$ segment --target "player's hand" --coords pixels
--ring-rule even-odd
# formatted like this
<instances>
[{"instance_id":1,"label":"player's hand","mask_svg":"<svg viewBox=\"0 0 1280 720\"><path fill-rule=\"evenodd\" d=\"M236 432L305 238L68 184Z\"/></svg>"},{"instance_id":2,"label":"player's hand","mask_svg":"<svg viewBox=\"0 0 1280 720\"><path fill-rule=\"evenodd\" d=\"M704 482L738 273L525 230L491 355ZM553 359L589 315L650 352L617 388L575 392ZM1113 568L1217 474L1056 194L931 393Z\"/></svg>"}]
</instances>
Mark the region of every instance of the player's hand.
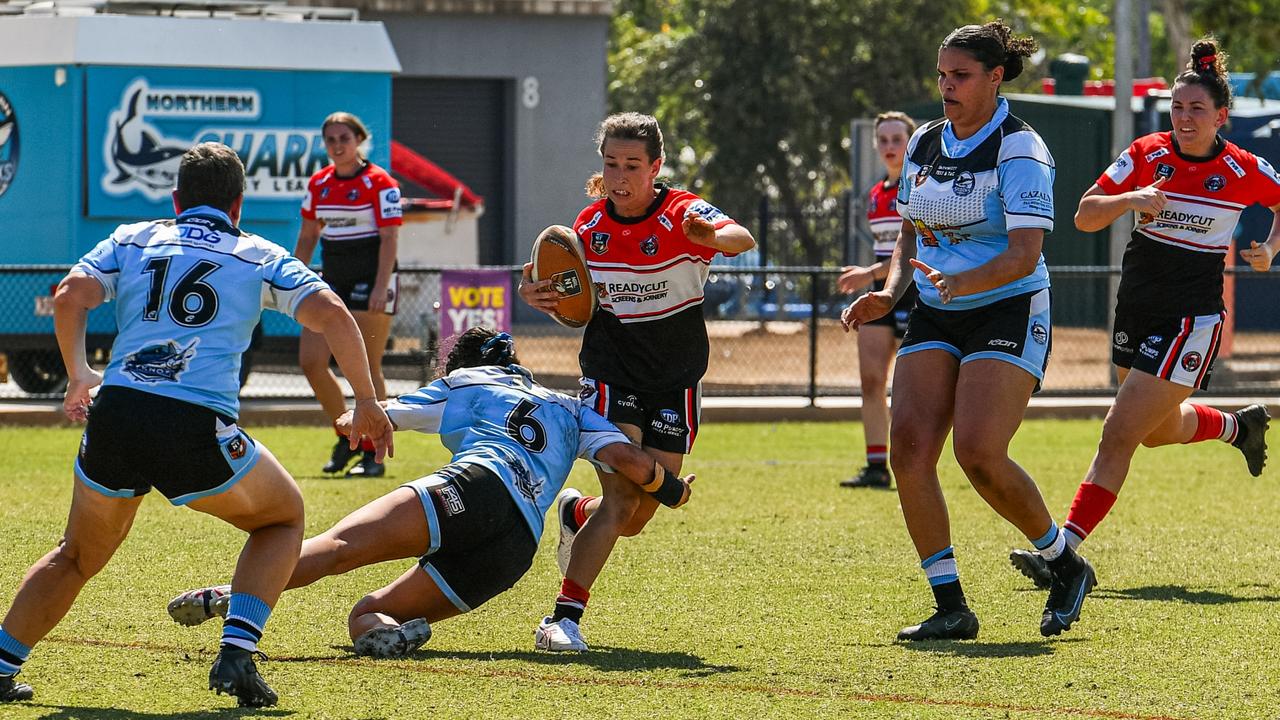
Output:
<instances>
[{"instance_id":1,"label":"player's hand","mask_svg":"<svg viewBox=\"0 0 1280 720\"><path fill-rule=\"evenodd\" d=\"M368 398L357 402L354 409L346 412L335 421L335 428L348 437L350 450L357 449L362 439L367 438L372 442L375 448L375 461L381 463L385 457L394 457L394 428L382 405L375 398Z\"/></svg>"},{"instance_id":2,"label":"player's hand","mask_svg":"<svg viewBox=\"0 0 1280 720\"><path fill-rule=\"evenodd\" d=\"M682 221L682 229L687 238L692 242L701 245L714 247L715 229L713 224L695 212L686 212Z\"/></svg>"},{"instance_id":3,"label":"player's hand","mask_svg":"<svg viewBox=\"0 0 1280 720\"><path fill-rule=\"evenodd\" d=\"M1259 272L1266 272L1270 269L1274 255L1274 251L1271 247L1269 243L1260 244L1255 241L1251 241L1251 247L1240 251L1240 255L1245 261L1249 263L1253 270Z\"/></svg>"},{"instance_id":4,"label":"player's hand","mask_svg":"<svg viewBox=\"0 0 1280 720\"><path fill-rule=\"evenodd\" d=\"M952 286L953 280L941 272L931 267L925 263L915 258L911 258L909 261L916 269L924 273L928 281L937 289L941 301L945 304L949 303L956 295Z\"/></svg>"},{"instance_id":5,"label":"player's hand","mask_svg":"<svg viewBox=\"0 0 1280 720\"><path fill-rule=\"evenodd\" d=\"M1138 213L1153 216L1158 215L1168 202L1167 196L1160 189L1168 178L1161 176L1153 184L1138 189L1129 193L1129 207Z\"/></svg>"},{"instance_id":6,"label":"player's hand","mask_svg":"<svg viewBox=\"0 0 1280 720\"><path fill-rule=\"evenodd\" d=\"M384 285L375 284L370 293L368 300L368 312L376 314L379 313L384 313L388 304L388 287Z\"/></svg>"},{"instance_id":7,"label":"player's hand","mask_svg":"<svg viewBox=\"0 0 1280 720\"><path fill-rule=\"evenodd\" d=\"M841 323L846 333L851 329L856 330L864 324L884 316L892 310L894 303L893 295L886 291L882 290L863 294L841 312Z\"/></svg>"},{"instance_id":8,"label":"player's hand","mask_svg":"<svg viewBox=\"0 0 1280 720\"><path fill-rule=\"evenodd\" d=\"M681 507L688 502L691 497L692 490L691 486L696 478L696 474L690 474L679 479L684 487L684 491L680 500L677 504L670 506L673 509Z\"/></svg>"},{"instance_id":9,"label":"player's hand","mask_svg":"<svg viewBox=\"0 0 1280 720\"><path fill-rule=\"evenodd\" d=\"M63 408L65 416L73 422L81 423L87 421L89 405L92 399L89 391L101 384L103 379L102 374L91 368L85 367L73 376L69 377L66 393L64 397Z\"/></svg>"},{"instance_id":10,"label":"player's hand","mask_svg":"<svg viewBox=\"0 0 1280 720\"><path fill-rule=\"evenodd\" d=\"M871 284L874 278L871 268L860 266L846 266L841 269L841 274L837 280L837 286L840 292L848 294Z\"/></svg>"},{"instance_id":11,"label":"player's hand","mask_svg":"<svg viewBox=\"0 0 1280 720\"><path fill-rule=\"evenodd\" d=\"M552 279L546 279L536 282L531 279L532 263L526 263L523 268L522 277L518 292L522 300L535 309L549 314L556 310L561 296L558 292L551 287Z\"/></svg>"}]
</instances>

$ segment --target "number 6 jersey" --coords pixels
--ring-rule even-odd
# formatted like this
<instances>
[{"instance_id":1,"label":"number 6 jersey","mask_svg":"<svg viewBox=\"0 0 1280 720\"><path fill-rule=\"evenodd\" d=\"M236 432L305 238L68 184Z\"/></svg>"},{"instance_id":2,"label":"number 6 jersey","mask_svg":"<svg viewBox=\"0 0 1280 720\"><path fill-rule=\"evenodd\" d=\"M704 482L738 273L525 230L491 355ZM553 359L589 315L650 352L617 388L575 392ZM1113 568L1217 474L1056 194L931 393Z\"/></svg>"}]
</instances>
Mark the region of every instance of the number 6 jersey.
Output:
<instances>
[{"instance_id":1,"label":"number 6 jersey","mask_svg":"<svg viewBox=\"0 0 1280 720\"><path fill-rule=\"evenodd\" d=\"M117 335L102 385L119 385L204 406L234 418L238 416L239 371L241 354L246 350L263 309L276 309L292 318L302 298L327 286L318 276L280 246L234 227L226 213L203 205L184 212L175 220L153 221L123 225L83 257L72 269L96 278L104 288L106 301L116 300Z\"/></svg>"}]
</instances>

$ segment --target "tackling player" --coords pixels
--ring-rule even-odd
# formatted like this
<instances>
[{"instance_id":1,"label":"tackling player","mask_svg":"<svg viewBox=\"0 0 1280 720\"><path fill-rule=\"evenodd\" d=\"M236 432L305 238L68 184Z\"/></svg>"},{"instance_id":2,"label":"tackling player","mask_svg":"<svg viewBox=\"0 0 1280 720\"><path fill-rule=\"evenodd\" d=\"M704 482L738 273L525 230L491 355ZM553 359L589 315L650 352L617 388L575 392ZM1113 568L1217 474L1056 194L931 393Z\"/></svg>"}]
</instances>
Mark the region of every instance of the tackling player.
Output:
<instances>
[{"instance_id":1,"label":"tackling player","mask_svg":"<svg viewBox=\"0 0 1280 720\"><path fill-rule=\"evenodd\" d=\"M1049 277L1041 252L1044 234L1053 227L1053 157L1034 130L1009 113L1007 101L998 94L1001 83L1017 76L1036 45L1034 39L1014 37L1008 27L998 21L955 29L938 51L938 83L946 117L918 129L909 142L898 195L898 210L904 218L884 289L861 296L841 315L847 331L889 312L905 290L907 269L913 266L920 300L912 312L895 368L891 431L894 452L891 458L904 517L938 608L931 617L898 633L899 640L972 639L980 626L963 593L951 539L949 517L935 467L948 434L953 431L954 455L971 483L988 504L1023 533L1049 560L1054 585L1039 624L1042 635L1058 635L1078 619L1084 598L1094 585L1093 568L1070 548L1046 508L1035 482L1008 455L1009 444L1048 363L1051 335Z\"/></svg>"},{"instance_id":2,"label":"tackling player","mask_svg":"<svg viewBox=\"0 0 1280 720\"><path fill-rule=\"evenodd\" d=\"M587 194L598 199L580 213L574 224L601 307L585 328L580 356L582 398L668 469L678 473L695 440L700 414L700 381L707 368L710 348L701 304L709 266L717 252L733 255L755 247L751 234L718 209L692 193L654 183L663 163L663 138L656 119L637 113L612 114L601 123L596 139L604 169L588 181ZM591 588L619 537L639 534L657 509L657 502L626 479L607 472L599 472L603 497L583 497L575 490L566 490L556 505L561 525L559 560L564 579L550 622L542 622L535 633L535 647L548 650L587 650L579 626ZM559 297L548 279L532 283L528 264L519 291L524 302L546 313L555 309Z\"/></svg>"},{"instance_id":3,"label":"tackling player","mask_svg":"<svg viewBox=\"0 0 1280 720\"><path fill-rule=\"evenodd\" d=\"M887 465L888 453L889 413L886 395L887 378L897 342L904 336L909 314L916 301L917 292L912 284L889 313L860 327L857 341L862 405L861 410L866 450L866 465L855 476L840 483L844 487L891 487L891 478ZM842 292L851 293L874 281L873 291L883 290L902 219L897 210L896 195L908 141L915 128L914 122L904 113L894 111L879 114L874 121L875 148L888 173L869 190L867 216L874 239L875 263L867 267L854 266L844 268L838 279L838 287Z\"/></svg>"},{"instance_id":4,"label":"tackling player","mask_svg":"<svg viewBox=\"0 0 1280 720\"><path fill-rule=\"evenodd\" d=\"M338 294L357 320L378 399L386 399L382 363L398 292L396 269L398 233L402 220L399 185L385 170L365 159L359 147L370 138L369 131L356 115L340 111L327 116L322 125L322 135L331 164L311 176L301 210L303 220L294 254L309 264L318 240L321 250L321 273L326 283ZM322 337L304 329L299 340L299 363L325 413L334 421L346 410L344 394L329 366L331 350ZM362 457L346 474L350 477L379 477L386 471L367 442L357 452L340 433L322 472L341 473L356 456Z\"/></svg>"},{"instance_id":5,"label":"tackling player","mask_svg":"<svg viewBox=\"0 0 1280 720\"><path fill-rule=\"evenodd\" d=\"M371 438L380 454L391 448L391 425L376 399L354 319L318 277L284 249L237 227L244 197L245 170L234 150L217 143L205 143L189 149L181 159L174 199L176 220L124 224L82 258L59 284L55 296L55 331L70 379L63 406L69 419L88 422L78 453L70 513L62 541L26 573L0 629L0 702L32 698L31 687L14 679L33 647L59 623L87 581L104 567L127 535L143 497L154 486L173 503L218 517L250 534L233 575L220 649L209 675L209 688L236 696L241 706L274 706L278 697L257 673L252 657L269 616L296 562L303 531L303 504L297 485L272 454L237 426L240 359L264 308L276 309L292 317L330 343L357 396L351 438ZM86 362L84 335L88 310L115 299L118 331L105 374L99 375ZM103 385L91 405L90 389ZM140 453L120 451L129 447L147 449Z\"/></svg>"},{"instance_id":6,"label":"tackling player","mask_svg":"<svg viewBox=\"0 0 1280 720\"><path fill-rule=\"evenodd\" d=\"M446 376L421 389L384 404L397 429L436 433L454 454L451 463L432 474L409 483L351 513L327 531L303 543L299 561L287 588L296 588L370 564L418 556L420 561L390 584L363 597L351 611L347 625L357 654L379 657L403 657L430 638L431 623L472 610L514 585L532 564L547 511L569 475L576 456L623 476L656 501L676 508L688 500L693 476L681 479L668 472L581 401L542 388L518 363L511 337L479 326L463 333L447 357ZM192 626L226 610L226 586L193 590L174 599L168 609L177 622ZM339 418L338 428L350 429L350 412Z\"/></svg>"},{"instance_id":7,"label":"tackling player","mask_svg":"<svg viewBox=\"0 0 1280 720\"><path fill-rule=\"evenodd\" d=\"M1223 139L1217 132L1227 122L1232 96L1224 55L1211 37L1195 42L1187 68L1174 81L1171 109L1172 130L1139 137L1098 179L1081 199L1074 221L1083 232L1099 231L1133 211L1136 222L1124 256L1115 312L1112 359L1121 383L1115 401L1106 418L1098 450L1064 521L1068 542L1075 547L1089 536L1114 505L1139 443L1148 447L1215 440L1231 444L1243 453L1250 474L1260 476L1266 459L1265 435L1270 417L1265 407L1254 404L1232 414L1186 401L1196 389L1207 389L1218 348L1225 311L1222 298L1225 261L1241 212L1252 203L1263 204L1275 214L1269 236L1261 245L1255 240L1240 253L1256 272L1267 272L1280 245L1280 179L1267 161ZM1014 565L1039 585L1044 583L1044 561L1033 552L1016 549L1010 557Z\"/></svg>"}]
</instances>

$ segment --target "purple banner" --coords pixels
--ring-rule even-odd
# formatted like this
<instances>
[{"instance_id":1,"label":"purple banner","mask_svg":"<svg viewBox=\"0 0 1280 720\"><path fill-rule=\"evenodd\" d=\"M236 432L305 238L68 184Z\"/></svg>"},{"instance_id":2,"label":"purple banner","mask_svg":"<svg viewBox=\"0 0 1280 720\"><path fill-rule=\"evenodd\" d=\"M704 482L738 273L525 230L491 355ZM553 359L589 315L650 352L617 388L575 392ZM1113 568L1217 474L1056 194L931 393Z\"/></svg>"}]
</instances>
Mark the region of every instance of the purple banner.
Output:
<instances>
[{"instance_id":1,"label":"purple banner","mask_svg":"<svg viewBox=\"0 0 1280 720\"><path fill-rule=\"evenodd\" d=\"M442 338L461 334L471 327L482 325L498 331L510 331L512 294L511 273L504 270L443 270L441 274L440 326Z\"/></svg>"}]
</instances>

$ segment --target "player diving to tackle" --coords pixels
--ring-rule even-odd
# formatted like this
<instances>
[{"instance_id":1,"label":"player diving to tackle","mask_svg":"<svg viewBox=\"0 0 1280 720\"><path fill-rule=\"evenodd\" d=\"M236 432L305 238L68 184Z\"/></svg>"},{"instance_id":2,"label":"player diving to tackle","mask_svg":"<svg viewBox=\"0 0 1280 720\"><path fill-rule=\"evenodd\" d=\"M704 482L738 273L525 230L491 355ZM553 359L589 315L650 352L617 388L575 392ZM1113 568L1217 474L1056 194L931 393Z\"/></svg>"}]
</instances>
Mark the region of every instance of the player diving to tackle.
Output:
<instances>
[{"instance_id":1,"label":"player diving to tackle","mask_svg":"<svg viewBox=\"0 0 1280 720\"><path fill-rule=\"evenodd\" d=\"M303 542L300 559L286 589L303 587L320 579L379 562L415 557L420 561L393 582L356 602L347 623L356 654L385 658L405 656L430 639L432 623L467 612L513 586L531 566L547 512L566 480L576 457L587 459L608 472L620 472L668 507L679 507L689 500L693 474L681 479L663 468L611 424L577 399L542 388L519 363L510 335L474 327L461 335L446 359L446 375L426 387L383 403L396 429L436 433L453 453L452 462L431 475L412 481L354 511L324 533ZM179 624L194 625L226 612L228 586L195 589L173 599L169 613ZM349 428L351 412L338 419L340 431Z\"/></svg>"}]
</instances>

